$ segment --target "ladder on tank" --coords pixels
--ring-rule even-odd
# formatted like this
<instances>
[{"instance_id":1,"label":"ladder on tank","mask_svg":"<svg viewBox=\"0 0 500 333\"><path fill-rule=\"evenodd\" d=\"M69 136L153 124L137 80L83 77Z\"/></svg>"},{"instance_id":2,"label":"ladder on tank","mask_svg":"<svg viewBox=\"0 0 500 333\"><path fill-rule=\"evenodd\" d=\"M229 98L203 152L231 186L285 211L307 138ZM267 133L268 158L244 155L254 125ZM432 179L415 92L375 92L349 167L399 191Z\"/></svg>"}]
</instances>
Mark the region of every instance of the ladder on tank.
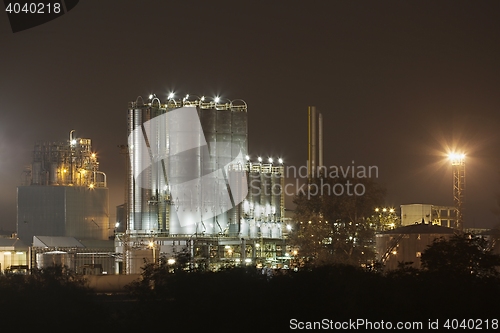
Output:
<instances>
[{"instance_id":1,"label":"ladder on tank","mask_svg":"<svg viewBox=\"0 0 500 333\"><path fill-rule=\"evenodd\" d=\"M401 240L405 234L403 233L392 239L389 246L384 254L381 259L381 263L384 265L387 260L392 252L398 245Z\"/></svg>"}]
</instances>

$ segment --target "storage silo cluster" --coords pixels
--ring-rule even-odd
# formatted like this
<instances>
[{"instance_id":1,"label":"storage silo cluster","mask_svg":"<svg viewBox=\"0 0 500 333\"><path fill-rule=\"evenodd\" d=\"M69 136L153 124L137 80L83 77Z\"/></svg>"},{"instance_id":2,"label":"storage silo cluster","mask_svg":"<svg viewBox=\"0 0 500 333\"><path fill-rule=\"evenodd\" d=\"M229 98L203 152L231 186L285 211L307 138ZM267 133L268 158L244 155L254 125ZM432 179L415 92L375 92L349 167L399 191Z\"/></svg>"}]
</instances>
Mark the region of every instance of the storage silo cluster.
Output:
<instances>
[{"instance_id":1,"label":"storage silo cluster","mask_svg":"<svg viewBox=\"0 0 500 333\"><path fill-rule=\"evenodd\" d=\"M243 100L223 101L218 98L210 100L203 97L191 96L178 101L171 96L163 104L155 95L146 100L141 97L130 103L128 110L128 153L130 163L127 176L126 231L118 234L116 240L116 251L125 273L136 273L138 268L143 265L144 259L157 262L161 258L173 258L181 251L189 251L194 265L201 261L213 266L225 261L247 263L254 262L259 255L273 258L280 255L281 247L277 244L281 242L284 205L283 180L283 166L278 163L252 163L248 157L247 106ZM271 254L263 249L271 249Z\"/></svg>"}]
</instances>

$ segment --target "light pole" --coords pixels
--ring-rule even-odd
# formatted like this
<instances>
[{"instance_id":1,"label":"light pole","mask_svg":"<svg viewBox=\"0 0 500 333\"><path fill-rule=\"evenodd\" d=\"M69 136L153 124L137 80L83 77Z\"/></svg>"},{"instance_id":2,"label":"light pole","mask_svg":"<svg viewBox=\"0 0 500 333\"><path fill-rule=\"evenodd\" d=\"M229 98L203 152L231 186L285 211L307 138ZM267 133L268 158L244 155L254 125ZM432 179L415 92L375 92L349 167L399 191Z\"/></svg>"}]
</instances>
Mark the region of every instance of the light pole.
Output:
<instances>
[{"instance_id":1,"label":"light pole","mask_svg":"<svg viewBox=\"0 0 500 333\"><path fill-rule=\"evenodd\" d=\"M451 161L453 173L453 191L454 203L456 211L456 217L455 226L458 230L463 231L464 213L465 184L465 153L450 153L448 156L449 160Z\"/></svg>"}]
</instances>

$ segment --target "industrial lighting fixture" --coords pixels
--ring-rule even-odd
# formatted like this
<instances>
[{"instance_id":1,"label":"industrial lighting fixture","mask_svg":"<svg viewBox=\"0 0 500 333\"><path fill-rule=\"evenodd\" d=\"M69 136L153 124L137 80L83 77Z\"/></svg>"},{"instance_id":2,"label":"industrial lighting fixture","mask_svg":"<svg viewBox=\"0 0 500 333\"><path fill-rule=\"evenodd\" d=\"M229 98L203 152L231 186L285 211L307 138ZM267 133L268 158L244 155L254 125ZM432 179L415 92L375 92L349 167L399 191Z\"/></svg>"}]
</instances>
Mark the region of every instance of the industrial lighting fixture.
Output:
<instances>
[{"instance_id":1,"label":"industrial lighting fixture","mask_svg":"<svg viewBox=\"0 0 500 333\"><path fill-rule=\"evenodd\" d=\"M260 157L258 157L258 161L261 163L262 162L262 158Z\"/></svg>"},{"instance_id":2,"label":"industrial lighting fixture","mask_svg":"<svg viewBox=\"0 0 500 333\"><path fill-rule=\"evenodd\" d=\"M215 103L219 103L220 99L220 97L216 96L218 97L215 97L214 101Z\"/></svg>"},{"instance_id":3,"label":"industrial lighting fixture","mask_svg":"<svg viewBox=\"0 0 500 333\"><path fill-rule=\"evenodd\" d=\"M248 162L250 160L250 156L248 155L245 156L245 157Z\"/></svg>"},{"instance_id":4,"label":"industrial lighting fixture","mask_svg":"<svg viewBox=\"0 0 500 333\"><path fill-rule=\"evenodd\" d=\"M449 159L452 163L452 165L460 165L464 163L465 155L464 153L452 153L448 154L448 156Z\"/></svg>"},{"instance_id":5,"label":"industrial lighting fixture","mask_svg":"<svg viewBox=\"0 0 500 333\"><path fill-rule=\"evenodd\" d=\"M271 157L269 157L268 161L270 162L268 163L273 163L273 158Z\"/></svg>"},{"instance_id":6,"label":"industrial lighting fixture","mask_svg":"<svg viewBox=\"0 0 500 333\"><path fill-rule=\"evenodd\" d=\"M280 164L283 164L283 159L281 158L279 158L278 161Z\"/></svg>"},{"instance_id":7,"label":"industrial lighting fixture","mask_svg":"<svg viewBox=\"0 0 500 333\"><path fill-rule=\"evenodd\" d=\"M168 99L173 99L175 95L174 94L172 91L170 94L169 92Z\"/></svg>"}]
</instances>

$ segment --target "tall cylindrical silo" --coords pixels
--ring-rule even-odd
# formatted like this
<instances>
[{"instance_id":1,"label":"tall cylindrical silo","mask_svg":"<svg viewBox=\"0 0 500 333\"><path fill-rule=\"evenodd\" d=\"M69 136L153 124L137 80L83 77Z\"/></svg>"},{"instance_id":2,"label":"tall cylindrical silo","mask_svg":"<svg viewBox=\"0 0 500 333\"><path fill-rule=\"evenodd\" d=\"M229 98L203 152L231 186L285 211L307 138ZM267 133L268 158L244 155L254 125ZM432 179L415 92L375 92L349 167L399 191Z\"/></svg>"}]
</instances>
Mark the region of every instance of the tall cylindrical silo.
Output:
<instances>
[{"instance_id":1,"label":"tall cylindrical silo","mask_svg":"<svg viewBox=\"0 0 500 333\"><path fill-rule=\"evenodd\" d=\"M217 109L199 109L200 122L204 133L207 146L202 148L201 159L201 174L203 178L201 185L201 216L206 229L206 234L216 234L224 231L216 219L217 204L218 198L216 191L217 178L215 173L217 169L216 165L217 149L217 130L216 126L217 120Z\"/></svg>"}]
</instances>

